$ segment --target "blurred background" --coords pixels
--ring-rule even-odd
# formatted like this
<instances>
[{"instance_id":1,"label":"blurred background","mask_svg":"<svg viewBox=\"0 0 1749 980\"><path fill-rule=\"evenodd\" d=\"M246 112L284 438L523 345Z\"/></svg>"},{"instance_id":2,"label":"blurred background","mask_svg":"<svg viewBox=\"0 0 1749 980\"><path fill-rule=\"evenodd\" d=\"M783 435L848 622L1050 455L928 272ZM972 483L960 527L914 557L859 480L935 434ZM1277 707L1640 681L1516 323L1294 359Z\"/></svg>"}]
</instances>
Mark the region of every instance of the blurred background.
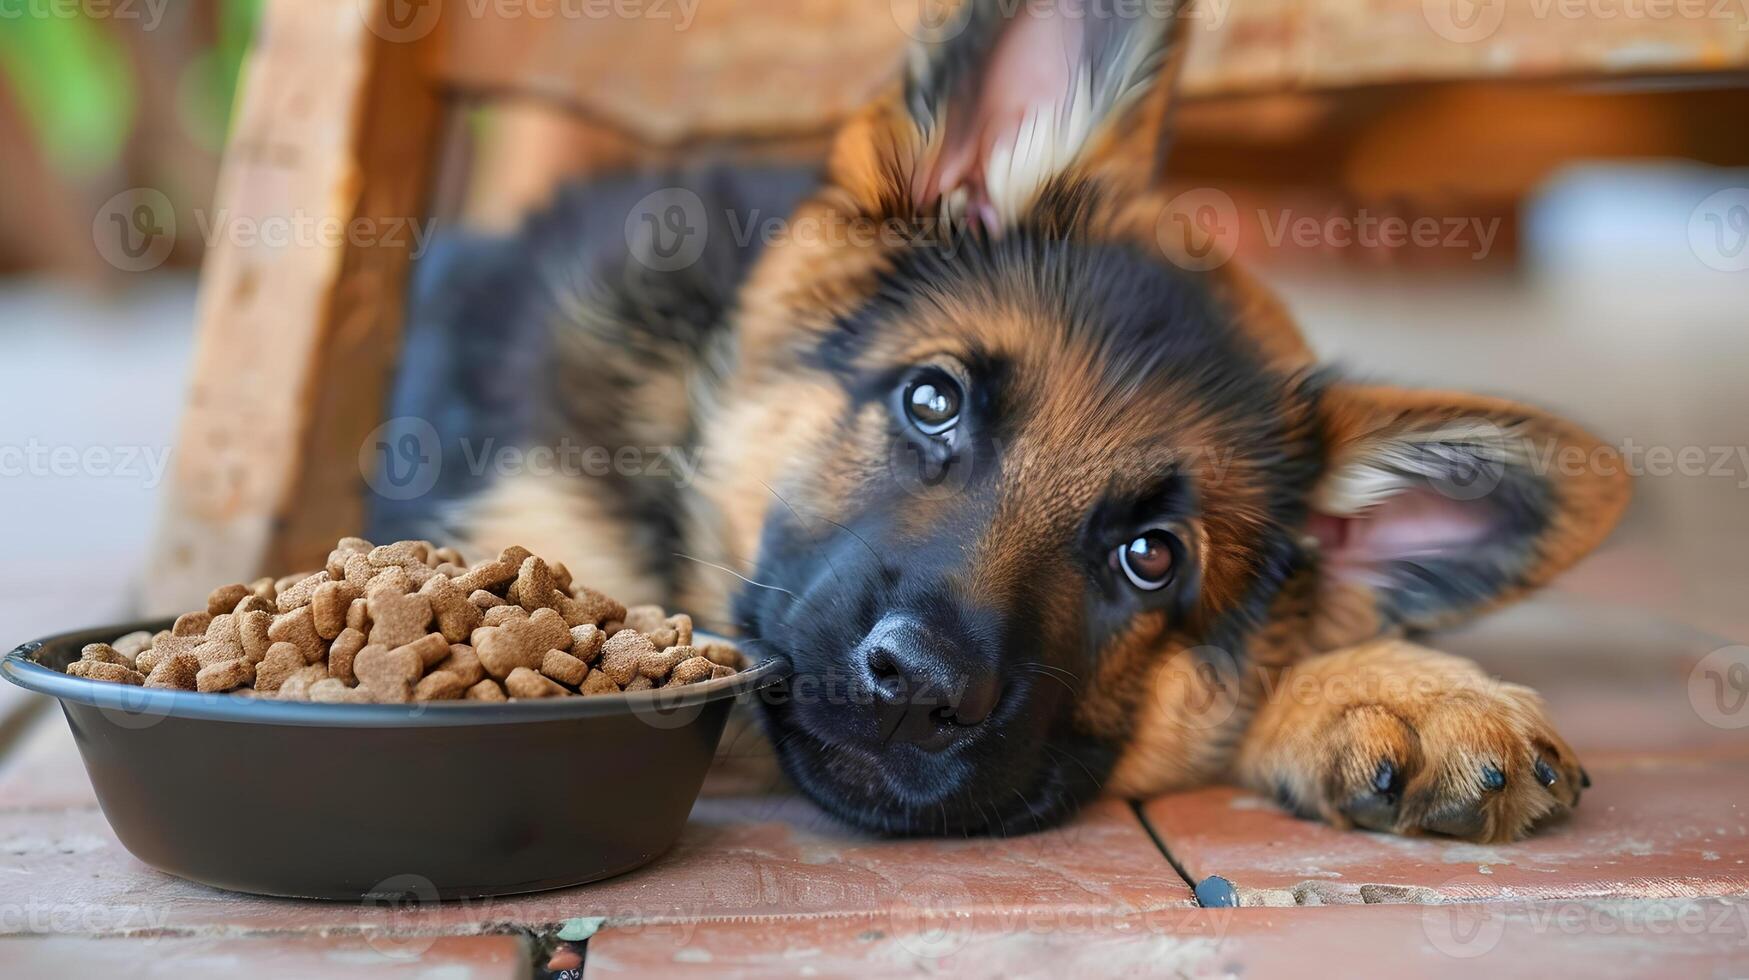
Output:
<instances>
[{"instance_id":1,"label":"blurred background","mask_svg":"<svg viewBox=\"0 0 1749 980\"><path fill-rule=\"evenodd\" d=\"M120 617L173 593L141 588L149 580L214 583L253 568L280 572L359 517L366 480L355 448L379 420L395 368L402 299L429 235L507 231L566 179L705 159L817 160L835 123L887 79L902 44L945 14L933 0L685 0L605 3L370 0L0 0L0 322L8 347L0 366L0 508L8 532L0 561L0 616L16 639ZM1356 375L1510 395L1568 414L1628 453L1639 491L1624 529L1560 587L1603 608L1663 617L1741 642L1749 637L1749 391L1749 75L1749 16L1743 3L1344 0L1322 4L1203 4L1194 26L1171 168L1184 235L1247 264L1281 291L1317 347ZM322 230L368 218L371 241Z\"/></svg>"}]
</instances>

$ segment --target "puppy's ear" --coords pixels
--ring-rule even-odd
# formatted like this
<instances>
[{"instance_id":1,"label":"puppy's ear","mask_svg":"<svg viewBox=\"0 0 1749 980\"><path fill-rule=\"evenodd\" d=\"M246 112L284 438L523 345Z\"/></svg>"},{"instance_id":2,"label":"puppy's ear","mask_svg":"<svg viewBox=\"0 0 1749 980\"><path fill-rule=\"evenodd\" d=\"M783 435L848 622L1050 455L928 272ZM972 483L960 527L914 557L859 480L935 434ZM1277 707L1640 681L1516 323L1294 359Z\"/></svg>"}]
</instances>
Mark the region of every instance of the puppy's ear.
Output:
<instances>
[{"instance_id":1,"label":"puppy's ear","mask_svg":"<svg viewBox=\"0 0 1749 980\"><path fill-rule=\"evenodd\" d=\"M1617 523L1630 497L1630 485L1620 455L1571 423L1511 402L1457 393L1416 391L1335 383L1322 392L1320 414L1328 461L1313 494L1310 529L1319 546L1326 593L1371 598L1376 624L1428 628L1448 625L1541 585L1591 551Z\"/></svg>"},{"instance_id":2,"label":"puppy's ear","mask_svg":"<svg viewBox=\"0 0 1749 980\"><path fill-rule=\"evenodd\" d=\"M1177 3L1095 4L1077 0L965 0L913 46L899 87L855 117L839 135L831 155L830 176L868 215L941 220L951 227L976 226L993 235L1017 222L1053 182L1070 176L1102 181L1118 192L1140 190L1156 180L1168 105L1182 49Z\"/></svg>"}]
</instances>

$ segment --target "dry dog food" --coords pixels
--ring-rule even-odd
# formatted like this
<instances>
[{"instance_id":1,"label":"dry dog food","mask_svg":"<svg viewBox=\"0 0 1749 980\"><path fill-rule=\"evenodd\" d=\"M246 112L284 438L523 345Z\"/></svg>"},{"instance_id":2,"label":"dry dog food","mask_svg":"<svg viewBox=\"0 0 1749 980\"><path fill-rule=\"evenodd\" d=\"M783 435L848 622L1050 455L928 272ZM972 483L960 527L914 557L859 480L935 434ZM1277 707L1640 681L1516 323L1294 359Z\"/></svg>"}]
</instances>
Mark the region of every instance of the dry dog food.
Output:
<instances>
[{"instance_id":1,"label":"dry dog food","mask_svg":"<svg viewBox=\"0 0 1749 980\"><path fill-rule=\"evenodd\" d=\"M183 614L168 631L131 633L108 644L90 644L67 670L69 675L135 685L318 702L498 701L605 694L673 687L732 674L745 664L732 645L694 641L691 618L650 605L629 607L573 581L562 563L550 565L524 548L510 547L493 559L467 566L457 551L414 540L379 546L359 538L346 538L332 552L324 569L308 574L223 586L210 593L204 610Z\"/></svg>"}]
</instances>

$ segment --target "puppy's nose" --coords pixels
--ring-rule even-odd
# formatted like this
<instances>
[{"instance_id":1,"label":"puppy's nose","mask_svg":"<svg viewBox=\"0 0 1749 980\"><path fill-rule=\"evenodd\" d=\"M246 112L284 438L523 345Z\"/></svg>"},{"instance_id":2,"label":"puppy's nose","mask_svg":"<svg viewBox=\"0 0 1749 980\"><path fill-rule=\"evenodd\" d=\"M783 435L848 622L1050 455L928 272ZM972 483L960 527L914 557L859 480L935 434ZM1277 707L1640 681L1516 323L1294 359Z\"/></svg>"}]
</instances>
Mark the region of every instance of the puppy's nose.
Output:
<instances>
[{"instance_id":1,"label":"puppy's nose","mask_svg":"<svg viewBox=\"0 0 1749 980\"><path fill-rule=\"evenodd\" d=\"M927 624L910 613L890 613L883 617L860 643L854 657L872 694L881 743L907 742L935 750L944 749L985 720L993 710L1001 693L997 668L966 639Z\"/></svg>"}]
</instances>

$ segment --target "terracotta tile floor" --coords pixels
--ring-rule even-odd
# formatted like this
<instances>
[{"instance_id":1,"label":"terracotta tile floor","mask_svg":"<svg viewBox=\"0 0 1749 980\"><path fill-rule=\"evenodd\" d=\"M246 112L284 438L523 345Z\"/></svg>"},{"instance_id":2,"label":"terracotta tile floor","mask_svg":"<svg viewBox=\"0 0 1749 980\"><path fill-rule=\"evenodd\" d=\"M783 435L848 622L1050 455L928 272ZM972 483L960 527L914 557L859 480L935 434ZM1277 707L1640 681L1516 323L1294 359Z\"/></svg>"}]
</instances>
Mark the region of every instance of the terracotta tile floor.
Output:
<instances>
[{"instance_id":1,"label":"terracotta tile floor","mask_svg":"<svg viewBox=\"0 0 1749 980\"><path fill-rule=\"evenodd\" d=\"M1524 843L1493 847L1335 831L1281 814L1268 802L1229 788L1211 788L1131 805L1104 801L1061 829L1003 840L881 841L848 832L784 790L757 740L733 732L676 849L644 870L592 886L534 896L403 908L295 902L230 894L166 877L121 849L98 808L59 710L0 691L0 975L349 976L529 977L549 957L558 926L577 917L602 917L603 928L584 945L583 975L658 974L745 975L939 972L958 976L1109 974L1269 975L1321 964L1353 972L1409 966L1420 975L1578 971L1598 975L1749 976L1749 723L1708 702L1691 680L1717 640L1553 595L1440 644L1478 658L1502 676L1539 685L1596 780L1577 814ZM1181 869L1194 880L1217 874L1234 883L1243 909L1197 908Z\"/></svg>"}]
</instances>

